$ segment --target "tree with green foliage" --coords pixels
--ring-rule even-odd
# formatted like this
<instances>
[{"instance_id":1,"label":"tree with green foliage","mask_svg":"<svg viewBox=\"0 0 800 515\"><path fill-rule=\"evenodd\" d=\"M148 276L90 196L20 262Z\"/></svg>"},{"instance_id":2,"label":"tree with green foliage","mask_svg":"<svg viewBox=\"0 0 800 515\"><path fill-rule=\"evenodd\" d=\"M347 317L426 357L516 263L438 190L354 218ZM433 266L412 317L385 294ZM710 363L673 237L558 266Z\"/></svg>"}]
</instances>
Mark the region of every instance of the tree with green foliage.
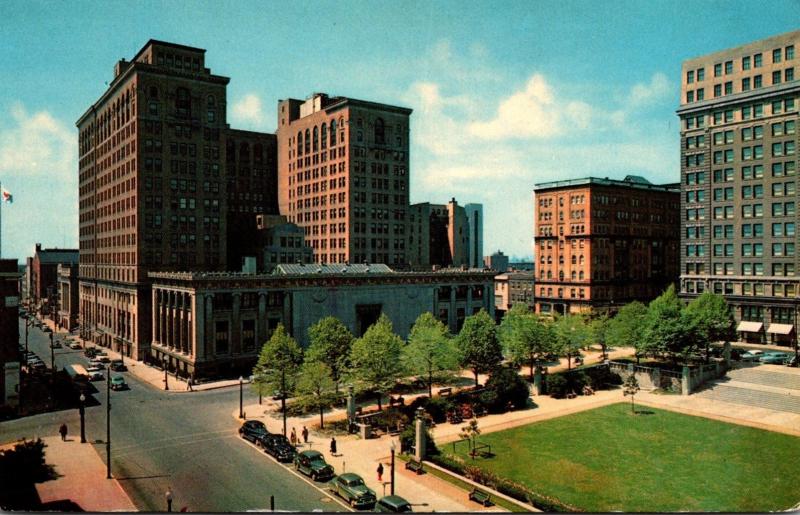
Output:
<instances>
[{"instance_id":1,"label":"tree with green foliage","mask_svg":"<svg viewBox=\"0 0 800 515\"><path fill-rule=\"evenodd\" d=\"M435 380L443 379L446 374L451 373L458 369L458 360L457 349L444 324L429 312L425 312L418 317L409 334L408 343L403 349L402 357L407 372L416 375L424 380L428 388L428 394L432 398L432 386Z\"/></svg>"},{"instance_id":2,"label":"tree with green foliage","mask_svg":"<svg viewBox=\"0 0 800 515\"><path fill-rule=\"evenodd\" d=\"M556 318L553 329L555 337L555 347L558 354L568 359L568 370L571 369L572 358L580 355L580 350L586 347L590 339L591 335L589 329L581 315L564 315Z\"/></svg>"},{"instance_id":3,"label":"tree with green foliage","mask_svg":"<svg viewBox=\"0 0 800 515\"><path fill-rule=\"evenodd\" d=\"M274 392L280 392L284 415L286 411L285 401L287 396L294 391L299 368L303 361L302 349L297 343L285 330L283 324L278 324L270 338L264 345L260 353L258 361L253 370L253 380L259 391Z\"/></svg>"},{"instance_id":4,"label":"tree with green foliage","mask_svg":"<svg viewBox=\"0 0 800 515\"><path fill-rule=\"evenodd\" d=\"M683 310L690 328L690 332L699 347L705 349L705 361L708 362L710 358L710 344L717 341L727 341L733 339L735 335L734 327L735 321L730 308L723 296L706 291L691 301Z\"/></svg>"},{"instance_id":5,"label":"tree with green foliage","mask_svg":"<svg viewBox=\"0 0 800 515\"><path fill-rule=\"evenodd\" d=\"M497 335L497 328L493 318L482 308L478 313L466 318L456 341L460 356L460 366L470 369L474 373L476 387L479 386L478 374L490 372L500 365L503 359L502 348Z\"/></svg>"},{"instance_id":6,"label":"tree with green foliage","mask_svg":"<svg viewBox=\"0 0 800 515\"><path fill-rule=\"evenodd\" d=\"M648 313L648 308L642 303L638 301L634 301L623 306L619 311L609 322L605 335L606 343L612 347L632 347L636 349L637 363L640 356L640 350L642 347L642 335L646 318Z\"/></svg>"},{"instance_id":7,"label":"tree with green foliage","mask_svg":"<svg viewBox=\"0 0 800 515\"><path fill-rule=\"evenodd\" d=\"M334 383L331 370L327 364L320 361L306 360L300 369L299 376L297 383L297 391L300 397L298 401L309 408L319 412L320 418L320 429L324 428L324 422L323 418L324 410L330 408L334 403L337 397L334 391Z\"/></svg>"},{"instance_id":8,"label":"tree with green foliage","mask_svg":"<svg viewBox=\"0 0 800 515\"><path fill-rule=\"evenodd\" d=\"M602 357L605 361L607 357L607 350L608 346L607 341L607 335L609 327L610 318L605 313L594 318L589 322L590 340L593 343L600 345L602 353Z\"/></svg>"},{"instance_id":9,"label":"tree with green foliage","mask_svg":"<svg viewBox=\"0 0 800 515\"><path fill-rule=\"evenodd\" d=\"M691 349L692 344L689 332L690 328L687 320L683 313L683 306L676 293L674 285L670 285L668 289L650 303L642 332L642 343L641 354L650 354L670 357L675 363L681 356L685 357Z\"/></svg>"},{"instance_id":10,"label":"tree with green foliage","mask_svg":"<svg viewBox=\"0 0 800 515\"><path fill-rule=\"evenodd\" d=\"M534 376L534 369L553 349L554 336L549 324L535 314L529 312L526 306L522 304L515 304L505 315L498 331L501 340L507 357L517 366L528 365L531 381Z\"/></svg>"},{"instance_id":11,"label":"tree with green foliage","mask_svg":"<svg viewBox=\"0 0 800 515\"><path fill-rule=\"evenodd\" d=\"M639 392L640 388L638 381L635 376L632 372L626 379L623 384L623 388L624 396L631 396L631 410L634 415L635 413L634 400L635 394Z\"/></svg>"},{"instance_id":12,"label":"tree with green foliage","mask_svg":"<svg viewBox=\"0 0 800 515\"><path fill-rule=\"evenodd\" d=\"M492 400L487 408L493 413L499 413L505 411L509 404L518 409L525 408L531 393L529 385L519 374L518 369L501 366L494 369L491 374L485 385L486 389L494 393L494 396L487 398Z\"/></svg>"},{"instance_id":13,"label":"tree with green foliage","mask_svg":"<svg viewBox=\"0 0 800 515\"><path fill-rule=\"evenodd\" d=\"M368 328L363 337L356 339L352 346L350 355L351 369L353 376L364 388L375 392L378 404L378 410L382 409L381 399L383 395L389 392L395 386L397 379L401 377L404 371L401 357L403 342L401 338L393 332L392 324L388 317L382 313L378 320Z\"/></svg>"},{"instance_id":14,"label":"tree with green foliage","mask_svg":"<svg viewBox=\"0 0 800 515\"><path fill-rule=\"evenodd\" d=\"M354 337L348 328L337 318L329 316L321 319L308 328L309 346L306 352L306 360L323 362L330 368L332 381L334 381L336 394L338 393L341 380L350 366L349 357Z\"/></svg>"}]
</instances>

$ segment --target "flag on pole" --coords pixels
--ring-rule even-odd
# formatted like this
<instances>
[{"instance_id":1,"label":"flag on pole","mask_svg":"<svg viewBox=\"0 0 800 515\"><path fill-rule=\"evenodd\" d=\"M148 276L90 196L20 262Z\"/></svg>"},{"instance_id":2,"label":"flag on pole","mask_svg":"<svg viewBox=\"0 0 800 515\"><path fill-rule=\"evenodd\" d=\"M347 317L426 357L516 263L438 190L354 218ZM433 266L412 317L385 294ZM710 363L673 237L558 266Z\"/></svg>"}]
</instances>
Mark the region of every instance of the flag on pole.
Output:
<instances>
[{"instance_id":1,"label":"flag on pole","mask_svg":"<svg viewBox=\"0 0 800 515\"><path fill-rule=\"evenodd\" d=\"M9 191L4 188L2 188L2 201L4 202L13 203L13 195Z\"/></svg>"}]
</instances>

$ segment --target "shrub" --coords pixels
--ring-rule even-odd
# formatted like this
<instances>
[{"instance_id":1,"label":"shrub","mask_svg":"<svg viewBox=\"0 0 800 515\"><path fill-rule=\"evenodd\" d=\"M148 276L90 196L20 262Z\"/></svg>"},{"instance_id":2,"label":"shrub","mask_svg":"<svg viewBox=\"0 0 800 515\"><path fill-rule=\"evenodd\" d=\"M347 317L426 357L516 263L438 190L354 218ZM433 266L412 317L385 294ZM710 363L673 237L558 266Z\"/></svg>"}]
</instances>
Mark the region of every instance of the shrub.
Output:
<instances>
[{"instance_id":1,"label":"shrub","mask_svg":"<svg viewBox=\"0 0 800 515\"><path fill-rule=\"evenodd\" d=\"M450 400L440 397L431 398L425 396L417 398L411 403L406 406L404 410L406 415L412 420L418 407L422 407L435 423L441 423L446 421L446 414L452 407L452 403Z\"/></svg>"},{"instance_id":2,"label":"shrub","mask_svg":"<svg viewBox=\"0 0 800 515\"><path fill-rule=\"evenodd\" d=\"M547 392L551 397L558 399L566 397L567 391L567 378L562 374L553 374L547 376L546 384Z\"/></svg>"},{"instance_id":3,"label":"shrub","mask_svg":"<svg viewBox=\"0 0 800 515\"><path fill-rule=\"evenodd\" d=\"M527 404L530 394L528 383L520 376L517 370L506 367L500 367L493 372L486 384L486 389L495 393L495 397L492 403L487 406L490 412L497 413L504 412L508 403L512 404L516 409L524 408ZM486 396L486 400L490 400L490 396Z\"/></svg>"}]
</instances>

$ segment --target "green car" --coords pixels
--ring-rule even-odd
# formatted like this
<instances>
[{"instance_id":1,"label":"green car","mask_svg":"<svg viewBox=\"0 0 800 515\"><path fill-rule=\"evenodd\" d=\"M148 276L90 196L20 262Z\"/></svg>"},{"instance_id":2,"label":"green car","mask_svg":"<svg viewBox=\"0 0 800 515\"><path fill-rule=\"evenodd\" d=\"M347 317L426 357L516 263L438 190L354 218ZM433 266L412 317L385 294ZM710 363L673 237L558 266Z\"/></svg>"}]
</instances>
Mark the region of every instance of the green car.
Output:
<instances>
[{"instance_id":1,"label":"green car","mask_svg":"<svg viewBox=\"0 0 800 515\"><path fill-rule=\"evenodd\" d=\"M333 467L326 463L324 457L320 452L312 450L306 450L297 454L294 461L295 469L317 481L326 481L330 479L334 476L334 472Z\"/></svg>"},{"instance_id":2,"label":"green car","mask_svg":"<svg viewBox=\"0 0 800 515\"><path fill-rule=\"evenodd\" d=\"M345 473L336 477L334 481L334 486L336 494L349 503L352 508L370 508L374 506L376 502L376 496L374 491L367 487L363 480L359 475L352 473Z\"/></svg>"},{"instance_id":3,"label":"green car","mask_svg":"<svg viewBox=\"0 0 800 515\"><path fill-rule=\"evenodd\" d=\"M110 385L111 390L122 390L127 389L128 386L122 376L115 376L111 378Z\"/></svg>"},{"instance_id":4,"label":"green car","mask_svg":"<svg viewBox=\"0 0 800 515\"><path fill-rule=\"evenodd\" d=\"M767 364L784 364L788 363L791 357L788 353L782 352L766 352L760 356L759 362Z\"/></svg>"},{"instance_id":5,"label":"green car","mask_svg":"<svg viewBox=\"0 0 800 515\"><path fill-rule=\"evenodd\" d=\"M400 496L390 495L391 496L386 496L377 501L374 512L387 512L391 513L412 512L412 508L409 502Z\"/></svg>"}]
</instances>

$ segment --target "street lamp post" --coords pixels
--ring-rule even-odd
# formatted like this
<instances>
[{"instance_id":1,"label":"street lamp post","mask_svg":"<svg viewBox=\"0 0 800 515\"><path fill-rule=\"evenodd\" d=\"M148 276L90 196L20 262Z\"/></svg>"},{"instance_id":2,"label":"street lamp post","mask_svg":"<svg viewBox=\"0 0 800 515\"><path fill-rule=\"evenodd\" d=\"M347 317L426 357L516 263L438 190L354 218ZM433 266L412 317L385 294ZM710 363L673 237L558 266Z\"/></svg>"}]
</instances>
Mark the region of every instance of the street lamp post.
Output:
<instances>
[{"instance_id":1,"label":"street lamp post","mask_svg":"<svg viewBox=\"0 0 800 515\"><path fill-rule=\"evenodd\" d=\"M242 419L244 418L243 409L243 378L241 375L239 379L240 392L239 401L240 399L239 408L239 418Z\"/></svg>"},{"instance_id":2,"label":"street lamp post","mask_svg":"<svg viewBox=\"0 0 800 515\"><path fill-rule=\"evenodd\" d=\"M165 357L162 362L163 363L164 373L164 380L165 386L164 390L167 391L169 390L168 384L167 365L167 361Z\"/></svg>"},{"instance_id":3,"label":"street lamp post","mask_svg":"<svg viewBox=\"0 0 800 515\"><path fill-rule=\"evenodd\" d=\"M390 446L391 452L391 461L390 478L391 484L390 491L390 495L395 495L395 453L396 447L393 439Z\"/></svg>"},{"instance_id":4,"label":"street lamp post","mask_svg":"<svg viewBox=\"0 0 800 515\"><path fill-rule=\"evenodd\" d=\"M85 430L85 403L86 397L82 392L79 398L80 402L79 408L80 420L80 427L81 443L86 443Z\"/></svg>"},{"instance_id":5,"label":"street lamp post","mask_svg":"<svg viewBox=\"0 0 800 515\"><path fill-rule=\"evenodd\" d=\"M107 479L111 479L111 442L110 423L111 401L110 386L111 382L110 371L110 365L106 368L107 376L107 397L106 402L107 406L106 419L106 426L107 431L106 438L107 470Z\"/></svg>"},{"instance_id":6,"label":"street lamp post","mask_svg":"<svg viewBox=\"0 0 800 515\"><path fill-rule=\"evenodd\" d=\"M287 435L287 424L286 401L286 396L285 373L285 368L282 368L281 373L281 403L282 407L283 429L283 434L285 438Z\"/></svg>"},{"instance_id":7,"label":"street lamp post","mask_svg":"<svg viewBox=\"0 0 800 515\"><path fill-rule=\"evenodd\" d=\"M51 372L54 377L55 373L54 351L54 332L50 332L50 342L51 364Z\"/></svg>"}]
</instances>

